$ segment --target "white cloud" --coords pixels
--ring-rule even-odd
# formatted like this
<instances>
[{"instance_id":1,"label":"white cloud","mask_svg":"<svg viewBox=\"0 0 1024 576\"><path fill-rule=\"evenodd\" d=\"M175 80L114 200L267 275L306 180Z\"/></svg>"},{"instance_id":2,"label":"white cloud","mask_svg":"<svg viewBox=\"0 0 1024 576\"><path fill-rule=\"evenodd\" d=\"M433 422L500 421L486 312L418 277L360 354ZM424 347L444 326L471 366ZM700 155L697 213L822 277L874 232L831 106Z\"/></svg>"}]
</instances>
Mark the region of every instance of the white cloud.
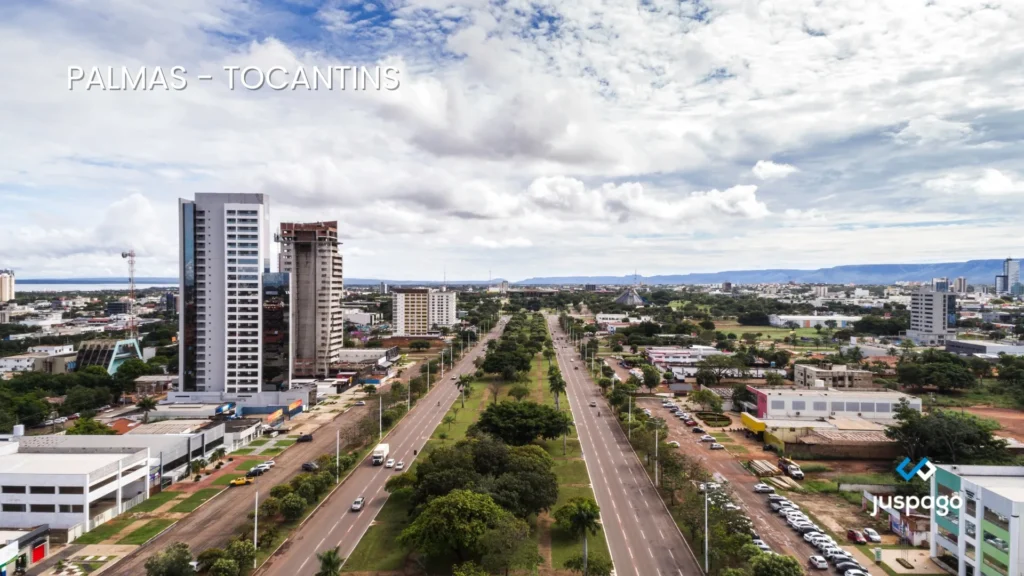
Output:
<instances>
[{"instance_id":1,"label":"white cloud","mask_svg":"<svg viewBox=\"0 0 1024 576\"><path fill-rule=\"evenodd\" d=\"M522 248L534 246L529 239L521 237L492 239L486 239L479 236L474 236L471 241L473 245L491 249L514 248Z\"/></svg>"},{"instance_id":2,"label":"white cloud","mask_svg":"<svg viewBox=\"0 0 1024 576\"><path fill-rule=\"evenodd\" d=\"M779 164L772 161L759 160L752 169L752 173L758 178L762 180L771 180L784 178L799 171L796 167L788 164Z\"/></svg>"},{"instance_id":3,"label":"white cloud","mask_svg":"<svg viewBox=\"0 0 1024 576\"><path fill-rule=\"evenodd\" d=\"M1020 195L1024 194L1024 179L1015 174L991 168L981 170L968 173L956 173L925 181L923 186L930 190L946 193L973 193L979 196L997 196Z\"/></svg>"},{"instance_id":4,"label":"white cloud","mask_svg":"<svg viewBox=\"0 0 1024 576\"><path fill-rule=\"evenodd\" d=\"M934 115L929 115L909 121L905 127L892 136L897 142L905 144L921 144L959 140L968 136L973 132L970 123L945 120Z\"/></svg>"}]
</instances>

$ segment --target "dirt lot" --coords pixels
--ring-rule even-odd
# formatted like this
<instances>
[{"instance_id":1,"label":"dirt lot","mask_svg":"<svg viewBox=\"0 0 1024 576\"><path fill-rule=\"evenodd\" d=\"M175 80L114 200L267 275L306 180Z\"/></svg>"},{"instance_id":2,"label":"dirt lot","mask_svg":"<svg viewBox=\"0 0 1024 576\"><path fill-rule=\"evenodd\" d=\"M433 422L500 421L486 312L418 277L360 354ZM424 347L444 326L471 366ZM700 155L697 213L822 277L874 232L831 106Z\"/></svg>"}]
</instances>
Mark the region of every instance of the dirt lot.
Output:
<instances>
[{"instance_id":1,"label":"dirt lot","mask_svg":"<svg viewBox=\"0 0 1024 576\"><path fill-rule=\"evenodd\" d=\"M999 435L1013 438L1020 441L1024 441L1024 412L1012 409L992 408L965 408L966 411L977 416L989 418L996 420L1003 428L997 432Z\"/></svg>"}]
</instances>

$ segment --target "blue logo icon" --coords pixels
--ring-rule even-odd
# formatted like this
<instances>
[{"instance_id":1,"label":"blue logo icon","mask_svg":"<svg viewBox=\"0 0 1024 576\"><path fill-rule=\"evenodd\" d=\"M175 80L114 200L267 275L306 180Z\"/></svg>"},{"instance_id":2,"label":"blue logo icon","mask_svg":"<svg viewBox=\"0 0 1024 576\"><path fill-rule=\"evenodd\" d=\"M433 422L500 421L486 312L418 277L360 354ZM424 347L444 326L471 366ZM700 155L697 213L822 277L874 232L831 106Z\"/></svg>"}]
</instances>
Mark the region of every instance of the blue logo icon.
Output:
<instances>
[{"instance_id":1,"label":"blue logo icon","mask_svg":"<svg viewBox=\"0 0 1024 576\"><path fill-rule=\"evenodd\" d=\"M935 467L930 462L928 458L923 458L911 469L907 471L907 467L911 462L908 456L896 468L897 473L907 481L911 480L915 474L925 481L928 481L935 472Z\"/></svg>"}]
</instances>

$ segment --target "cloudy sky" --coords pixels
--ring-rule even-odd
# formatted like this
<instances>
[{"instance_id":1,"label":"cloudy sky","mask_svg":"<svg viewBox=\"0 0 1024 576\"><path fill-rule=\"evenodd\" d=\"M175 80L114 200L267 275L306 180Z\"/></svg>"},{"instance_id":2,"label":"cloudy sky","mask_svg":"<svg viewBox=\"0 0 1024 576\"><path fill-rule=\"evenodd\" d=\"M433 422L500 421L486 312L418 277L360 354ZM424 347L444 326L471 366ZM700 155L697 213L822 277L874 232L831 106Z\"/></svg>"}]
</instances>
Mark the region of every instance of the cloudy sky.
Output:
<instances>
[{"instance_id":1,"label":"cloudy sky","mask_svg":"<svg viewBox=\"0 0 1024 576\"><path fill-rule=\"evenodd\" d=\"M135 247L140 276L176 274L176 200L199 191L261 192L270 195L272 221L339 220L348 276L402 279L478 278L576 274L650 274L780 267L813 268L840 264L949 261L1022 255L1024 186L1024 3L1019 0L533 0L6 0L0 4L0 264L26 278L125 275L120 250ZM396 91L229 90L223 65L262 67L396 66L401 84ZM187 68L188 89L145 91L68 90L68 67Z\"/></svg>"}]
</instances>

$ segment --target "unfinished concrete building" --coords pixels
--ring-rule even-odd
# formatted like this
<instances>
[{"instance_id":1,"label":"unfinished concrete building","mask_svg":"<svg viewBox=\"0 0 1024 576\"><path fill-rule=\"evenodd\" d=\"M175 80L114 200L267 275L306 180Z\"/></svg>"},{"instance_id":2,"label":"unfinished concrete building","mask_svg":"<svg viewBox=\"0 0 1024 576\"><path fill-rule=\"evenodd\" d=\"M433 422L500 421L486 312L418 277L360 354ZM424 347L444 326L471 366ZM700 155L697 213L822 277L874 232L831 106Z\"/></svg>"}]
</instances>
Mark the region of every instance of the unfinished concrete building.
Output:
<instances>
[{"instance_id":1,"label":"unfinished concrete building","mask_svg":"<svg viewBox=\"0 0 1024 576\"><path fill-rule=\"evenodd\" d=\"M291 303L294 313L292 330L293 348L293 376L298 378L329 377L333 365L338 365L338 353L343 348L344 326L342 305L343 291L343 270L337 231L337 222L317 222L313 223L282 223L280 233L281 248L279 265L281 272L290 272L294 280Z\"/></svg>"}]
</instances>

